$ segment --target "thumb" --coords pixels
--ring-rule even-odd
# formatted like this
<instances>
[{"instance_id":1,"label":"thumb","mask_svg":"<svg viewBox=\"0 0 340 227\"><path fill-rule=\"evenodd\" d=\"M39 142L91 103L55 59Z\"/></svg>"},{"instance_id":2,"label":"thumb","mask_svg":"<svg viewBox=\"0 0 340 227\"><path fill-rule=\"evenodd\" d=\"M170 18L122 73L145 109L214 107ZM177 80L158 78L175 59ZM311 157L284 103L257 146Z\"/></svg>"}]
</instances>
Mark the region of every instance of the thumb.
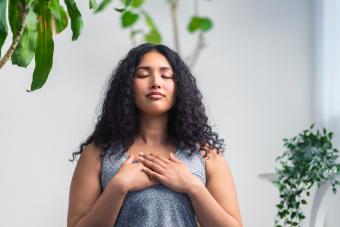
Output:
<instances>
[{"instance_id":1,"label":"thumb","mask_svg":"<svg viewBox=\"0 0 340 227\"><path fill-rule=\"evenodd\" d=\"M131 164L132 163L134 159L134 155L133 154L129 154L131 155L128 155L128 159L126 160L126 164L127 163Z\"/></svg>"}]
</instances>

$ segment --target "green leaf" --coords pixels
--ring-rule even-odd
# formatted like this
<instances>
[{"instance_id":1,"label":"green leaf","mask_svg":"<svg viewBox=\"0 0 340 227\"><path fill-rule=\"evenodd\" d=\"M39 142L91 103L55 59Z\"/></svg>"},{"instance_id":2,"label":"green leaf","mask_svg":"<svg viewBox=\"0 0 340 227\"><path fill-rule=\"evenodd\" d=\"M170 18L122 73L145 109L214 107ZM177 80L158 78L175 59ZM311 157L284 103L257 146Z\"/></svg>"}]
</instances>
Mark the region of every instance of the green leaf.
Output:
<instances>
[{"instance_id":1,"label":"green leaf","mask_svg":"<svg viewBox=\"0 0 340 227\"><path fill-rule=\"evenodd\" d=\"M37 17L32 8L31 8L28 13L26 17L25 24L25 28L17 47L13 53L11 57L12 64L19 65L17 66L23 67L27 67L31 62L35 53L37 43L38 27L38 22Z\"/></svg>"},{"instance_id":2,"label":"green leaf","mask_svg":"<svg viewBox=\"0 0 340 227\"><path fill-rule=\"evenodd\" d=\"M209 31L212 27L212 22L209 18L205 17L204 18L200 18L200 29L204 32Z\"/></svg>"},{"instance_id":3,"label":"green leaf","mask_svg":"<svg viewBox=\"0 0 340 227\"><path fill-rule=\"evenodd\" d=\"M125 5L125 9L126 8L131 5L132 1L133 0L126 0L124 1Z\"/></svg>"},{"instance_id":4,"label":"green leaf","mask_svg":"<svg viewBox=\"0 0 340 227\"><path fill-rule=\"evenodd\" d=\"M150 32L144 36L144 39L146 42L158 44L161 43L161 37L160 33L155 29L151 29L153 30L150 30Z\"/></svg>"},{"instance_id":5,"label":"green leaf","mask_svg":"<svg viewBox=\"0 0 340 227\"><path fill-rule=\"evenodd\" d=\"M72 41L77 40L82 30L83 26L83 21L80 13L74 1L75 0L64 0L65 4L66 4L68 13L71 19L71 28L73 33L72 37Z\"/></svg>"},{"instance_id":6,"label":"green leaf","mask_svg":"<svg viewBox=\"0 0 340 227\"><path fill-rule=\"evenodd\" d=\"M50 5L49 3L49 8L55 20L55 22L56 32L59 33L63 31L67 26L68 22L68 18L66 13L63 7L59 4L59 0L51 0Z\"/></svg>"},{"instance_id":7,"label":"green leaf","mask_svg":"<svg viewBox=\"0 0 340 227\"><path fill-rule=\"evenodd\" d=\"M204 32L205 32L211 29L212 27L212 21L207 17L203 17L193 16L190 21L188 25L188 31L192 33L196 31L196 30L200 30Z\"/></svg>"},{"instance_id":8,"label":"green leaf","mask_svg":"<svg viewBox=\"0 0 340 227\"><path fill-rule=\"evenodd\" d=\"M303 204L307 204L306 200L302 199L301 202Z\"/></svg>"},{"instance_id":9,"label":"green leaf","mask_svg":"<svg viewBox=\"0 0 340 227\"><path fill-rule=\"evenodd\" d=\"M107 6L113 1L111 0L103 0L97 7L95 10L95 14L96 13L103 11L106 7L107 9Z\"/></svg>"},{"instance_id":10,"label":"green leaf","mask_svg":"<svg viewBox=\"0 0 340 227\"><path fill-rule=\"evenodd\" d=\"M89 8L92 9L96 9L98 6L97 2L95 1L97 0L89 0Z\"/></svg>"},{"instance_id":11,"label":"green leaf","mask_svg":"<svg viewBox=\"0 0 340 227\"><path fill-rule=\"evenodd\" d=\"M303 216L303 213L299 213L298 216L300 220L305 219L306 218L304 214Z\"/></svg>"},{"instance_id":12,"label":"green leaf","mask_svg":"<svg viewBox=\"0 0 340 227\"><path fill-rule=\"evenodd\" d=\"M196 16L193 16L190 21L188 25L188 31L192 33L197 30L200 26L200 18Z\"/></svg>"},{"instance_id":13,"label":"green leaf","mask_svg":"<svg viewBox=\"0 0 340 227\"><path fill-rule=\"evenodd\" d=\"M48 7L47 2L43 2L45 3L39 5L39 25L37 42L37 46L35 54L35 68L33 74L33 80L31 86L31 91L37 90L43 86L47 80L50 71L52 66L53 60L54 43L52 38L51 17L51 13Z\"/></svg>"},{"instance_id":14,"label":"green leaf","mask_svg":"<svg viewBox=\"0 0 340 227\"><path fill-rule=\"evenodd\" d=\"M9 23L13 36L13 40L19 29L19 12L17 4L18 4L18 0L9 0L8 11L8 15Z\"/></svg>"},{"instance_id":15,"label":"green leaf","mask_svg":"<svg viewBox=\"0 0 340 227\"><path fill-rule=\"evenodd\" d=\"M8 34L8 31L6 19L7 0L1 0L0 3L0 58L1 56L1 50L4 43Z\"/></svg>"},{"instance_id":16,"label":"green leaf","mask_svg":"<svg viewBox=\"0 0 340 227\"><path fill-rule=\"evenodd\" d=\"M139 8L144 2L144 0L133 0L131 4L131 6L135 8Z\"/></svg>"},{"instance_id":17,"label":"green leaf","mask_svg":"<svg viewBox=\"0 0 340 227\"><path fill-rule=\"evenodd\" d=\"M138 14L133 13L129 11L128 11L124 13L123 12L121 19L121 24L123 28L124 28L128 27L132 25L138 20L139 16Z\"/></svg>"}]
</instances>

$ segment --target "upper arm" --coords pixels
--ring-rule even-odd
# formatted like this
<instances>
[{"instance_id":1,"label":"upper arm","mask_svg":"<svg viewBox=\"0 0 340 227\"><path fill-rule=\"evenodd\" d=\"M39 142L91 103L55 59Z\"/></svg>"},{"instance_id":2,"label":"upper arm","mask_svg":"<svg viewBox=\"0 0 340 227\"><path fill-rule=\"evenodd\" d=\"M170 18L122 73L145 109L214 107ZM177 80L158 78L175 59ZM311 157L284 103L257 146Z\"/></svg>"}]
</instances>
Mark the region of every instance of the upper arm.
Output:
<instances>
[{"instance_id":1,"label":"upper arm","mask_svg":"<svg viewBox=\"0 0 340 227\"><path fill-rule=\"evenodd\" d=\"M237 195L235 186L231 172L227 162L224 157L222 153L217 154L215 150L210 150L207 158L205 158L205 166L206 170L207 182L206 187L210 193L224 210L229 214L235 218L242 226L242 221L241 214L237 198Z\"/></svg>"},{"instance_id":2,"label":"upper arm","mask_svg":"<svg viewBox=\"0 0 340 227\"><path fill-rule=\"evenodd\" d=\"M71 183L69 194L69 200L67 220L67 226L72 227L74 226L76 222L88 212L94 204L100 195L102 191L100 183L100 150L92 144L89 144L84 150L81 155L78 161L74 171Z\"/></svg>"}]
</instances>

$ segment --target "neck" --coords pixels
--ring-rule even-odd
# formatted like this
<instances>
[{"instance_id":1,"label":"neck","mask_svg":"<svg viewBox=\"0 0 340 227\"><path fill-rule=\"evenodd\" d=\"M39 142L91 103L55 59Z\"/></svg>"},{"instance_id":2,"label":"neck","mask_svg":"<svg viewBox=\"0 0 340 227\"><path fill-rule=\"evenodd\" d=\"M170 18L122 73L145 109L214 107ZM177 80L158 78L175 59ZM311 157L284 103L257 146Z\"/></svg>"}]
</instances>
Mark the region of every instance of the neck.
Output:
<instances>
[{"instance_id":1,"label":"neck","mask_svg":"<svg viewBox=\"0 0 340 227\"><path fill-rule=\"evenodd\" d=\"M160 115L149 115L144 113L140 113L139 118L139 133L136 138L137 141L146 145L150 145L155 146L160 145L164 145L169 143L169 139L167 131L168 115L167 113Z\"/></svg>"}]
</instances>

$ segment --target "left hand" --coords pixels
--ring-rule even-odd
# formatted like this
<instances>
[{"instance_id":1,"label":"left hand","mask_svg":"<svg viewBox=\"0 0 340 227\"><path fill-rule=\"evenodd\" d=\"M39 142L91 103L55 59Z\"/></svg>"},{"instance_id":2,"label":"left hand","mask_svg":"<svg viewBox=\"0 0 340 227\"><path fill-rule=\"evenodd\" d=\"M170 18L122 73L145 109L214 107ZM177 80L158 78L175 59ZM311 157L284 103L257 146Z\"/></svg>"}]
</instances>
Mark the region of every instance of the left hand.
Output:
<instances>
[{"instance_id":1,"label":"left hand","mask_svg":"<svg viewBox=\"0 0 340 227\"><path fill-rule=\"evenodd\" d=\"M182 161L178 159L171 153L168 159L157 155L152 153L146 154L140 153L139 161L145 165L142 169L148 176L154 180L157 180L158 182L175 191L183 193L188 193L192 187L200 186L203 184L197 177L192 174L188 168Z\"/></svg>"}]
</instances>

